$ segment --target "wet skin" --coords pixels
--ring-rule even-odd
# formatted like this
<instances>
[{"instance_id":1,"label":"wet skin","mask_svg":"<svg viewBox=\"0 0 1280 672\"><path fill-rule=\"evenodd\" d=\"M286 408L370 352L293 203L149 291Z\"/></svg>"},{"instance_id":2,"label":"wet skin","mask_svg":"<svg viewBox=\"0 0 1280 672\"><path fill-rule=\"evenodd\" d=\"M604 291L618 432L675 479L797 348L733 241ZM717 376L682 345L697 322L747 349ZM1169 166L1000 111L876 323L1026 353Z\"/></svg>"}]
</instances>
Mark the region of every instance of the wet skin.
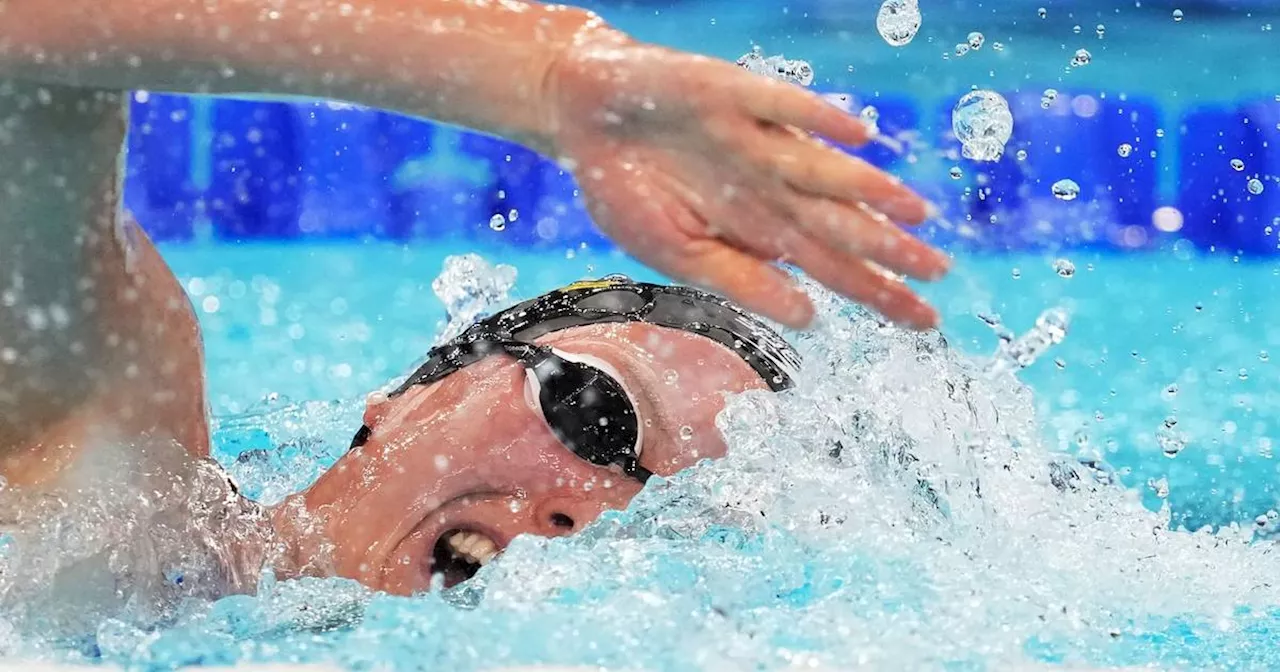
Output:
<instances>
[{"instance_id":1,"label":"wet skin","mask_svg":"<svg viewBox=\"0 0 1280 672\"><path fill-rule=\"evenodd\" d=\"M344 456L309 489L294 496L281 507L291 518L303 507L317 524L295 534L292 545L302 556L328 547L332 572L391 593L406 594L429 589L433 572L443 572L446 585L467 578L441 566L436 549L443 535L458 530L481 533L501 549L520 533L557 537L582 529L606 510L624 508L643 486L614 468L598 467L574 455L555 437L526 392L525 369L510 358L495 355L430 386L416 387L394 400L376 396L365 412L365 422L373 431L367 443ZM538 340L565 353L588 356L623 384L634 401L641 423L641 466L667 477L704 459L722 457L727 449L714 421L729 394L766 387L754 370L728 348L703 337L650 324L579 326Z\"/></svg>"}]
</instances>

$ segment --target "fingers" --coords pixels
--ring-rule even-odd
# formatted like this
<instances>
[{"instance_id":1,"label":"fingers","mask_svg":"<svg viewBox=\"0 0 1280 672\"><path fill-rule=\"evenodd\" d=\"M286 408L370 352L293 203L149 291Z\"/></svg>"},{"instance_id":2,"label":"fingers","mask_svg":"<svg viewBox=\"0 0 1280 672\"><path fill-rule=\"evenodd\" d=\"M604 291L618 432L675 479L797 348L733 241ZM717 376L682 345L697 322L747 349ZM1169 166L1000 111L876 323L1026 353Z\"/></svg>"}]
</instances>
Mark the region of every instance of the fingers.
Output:
<instances>
[{"instance_id":1,"label":"fingers","mask_svg":"<svg viewBox=\"0 0 1280 672\"><path fill-rule=\"evenodd\" d=\"M586 202L593 217L620 245L641 262L676 280L700 286L729 298L746 309L797 329L805 328L812 321L813 307L807 296L784 271L714 237L707 222L688 206L688 195L678 196L673 184L661 189L651 176L632 169L613 174L600 162L599 177L583 184L593 196Z\"/></svg>"},{"instance_id":2,"label":"fingers","mask_svg":"<svg viewBox=\"0 0 1280 672\"><path fill-rule=\"evenodd\" d=\"M950 268L950 259L944 254L904 231L880 214L864 206L846 204L800 195L795 211L795 217L798 228L806 233L815 242L835 255L843 254L851 264L864 258L895 272L924 280L937 280Z\"/></svg>"},{"instance_id":3,"label":"fingers","mask_svg":"<svg viewBox=\"0 0 1280 672\"><path fill-rule=\"evenodd\" d=\"M874 309L897 324L915 329L926 329L934 327L939 323L938 313L905 284L872 262L857 260L850 262L811 240L798 238L791 249L792 261L819 283L848 298Z\"/></svg>"},{"instance_id":4,"label":"fingers","mask_svg":"<svg viewBox=\"0 0 1280 672\"><path fill-rule=\"evenodd\" d=\"M794 126L842 144L857 146L865 145L871 135L865 124L813 93L796 86L752 75L738 79L742 83L735 88L735 94L749 113L757 119L780 125Z\"/></svg>"},{"instance_id":5,"label":"fingers","mask_svg":"<svg viewBox=\"0 0 1280 672\"><path fill-rule=\"evenodd\" d=\"M910 224L920 224L928 217L927 202L896 178L860 159L807 138L798 137L791 133L766 131L743 138L743 151L757 168L771 172L802 192L843 202L861 202L897 221Z\"/></svg>"},{"instance_id":6,"label":"fingers","mask_svg":"<svg viewBox=\"0 0 1280 672\"><path fill-rule=\"evenodd\" d=\"M780 268L720 241L707 239L686 250L684 254L670 260L670 268L665 271L671 276L716 292L730 299L746 310L757 313L795 329L805 329L813 320L813 307L811 301L790 275Z\"/></svg>"}]
</instances>

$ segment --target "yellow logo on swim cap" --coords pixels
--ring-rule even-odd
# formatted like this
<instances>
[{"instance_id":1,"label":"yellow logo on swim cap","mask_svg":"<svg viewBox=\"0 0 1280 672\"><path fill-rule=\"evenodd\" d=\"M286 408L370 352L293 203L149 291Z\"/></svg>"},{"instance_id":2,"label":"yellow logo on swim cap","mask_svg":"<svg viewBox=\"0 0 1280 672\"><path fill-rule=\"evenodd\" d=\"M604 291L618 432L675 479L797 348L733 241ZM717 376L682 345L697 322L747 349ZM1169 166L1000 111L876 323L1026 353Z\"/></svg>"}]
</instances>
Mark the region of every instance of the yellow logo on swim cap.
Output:
<instances>
[{"instance_id":1,"label":"yellow logo on swim cap","mask_svg":"<svg viewBox=\"0 0 1280 672\"><path fill-rule=\"evenodd\" d=\"M566 292L570 292L582 290L605 288L622 284L622 280L613 278L606 278L598 280L586 280L573 283L565 287L559 291Z\"/></svg>"}]
</instances>

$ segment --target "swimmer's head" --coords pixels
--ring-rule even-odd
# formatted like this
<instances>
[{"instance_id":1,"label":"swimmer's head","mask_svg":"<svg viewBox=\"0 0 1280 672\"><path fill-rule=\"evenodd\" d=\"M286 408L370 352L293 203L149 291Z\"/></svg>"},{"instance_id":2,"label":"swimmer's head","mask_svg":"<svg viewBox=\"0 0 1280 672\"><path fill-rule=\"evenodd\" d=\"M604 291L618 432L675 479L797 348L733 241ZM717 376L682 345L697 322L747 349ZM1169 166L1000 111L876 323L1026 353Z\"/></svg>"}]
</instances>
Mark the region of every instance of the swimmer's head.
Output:
<instances>
[{"instance_id":1,"label":"swimmer's head","mask_svg":"<svg viewBox=\"0 0 1280 672\"><path fill-rule=\"evenodd\" d=\"M578 531L605 510L624 508L650 475L669 476L704 459L722 457L726 448L714 422L729 393L788 387L799 360L785 342L763 324L720 299L690 290L613 279L576 285L517 306L476 325L454 341L433 351L427 362L393 393L372 395L351 451L300 498L306 509L317 513L334 548L334 571L379 589L402 594L429 589L434 581L451 586L468 578L519 534L558 536Z\"/></svg>"}]
</instances>

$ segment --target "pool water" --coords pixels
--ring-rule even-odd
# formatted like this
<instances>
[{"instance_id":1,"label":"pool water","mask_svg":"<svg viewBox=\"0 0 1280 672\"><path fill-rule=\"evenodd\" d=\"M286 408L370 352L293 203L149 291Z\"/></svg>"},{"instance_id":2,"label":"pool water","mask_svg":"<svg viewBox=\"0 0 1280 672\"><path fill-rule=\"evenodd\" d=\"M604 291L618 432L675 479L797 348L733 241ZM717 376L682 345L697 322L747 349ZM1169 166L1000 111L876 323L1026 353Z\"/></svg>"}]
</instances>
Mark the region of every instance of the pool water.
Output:
<instances>
[{"instance_id":1,"label":"pool water","mask_svg":"<svg viewBox=\"0 0 1280 672\"><path fill-rule=\"evenodd\" d=\"M574 664L626 669L1024 669L1057 664L1205 669L1274 669L1277 590L1266 512L1276 505L1273 447L1278 372L1272 358L1279 265L1200 256L1178 247L1149 255L1067 254L1073 274L1057 255L961 256L953 277L928 291L946 315L941 336L902 333L818 291L823 320L814 333L792 335L806 358L804 379L794 393L737 397L721 419L731 457L648 487L627 512L612 514L571 540L521 539L461 590L409 599L372 595L344 580L269 583L260 595L191 606L179 623L154 633L109 620L97 632L95 659L151 669L252 661L330 661L356 669L480 669L519 664ZM616 253L580 249L541 255L501 248L473 250L461 245L172 246L163 250L191 293L205 328L217 456L257 495L269 501L307 482L342 451L358 423L362 395L408 370L429 347L447 317L430 287L449 254L472 252L519 269L511 302L586 277L621 271L646 280L657 277ZM1068 336L1015 377L986 370L998 342L992 321L1020 335L1047 309L1058 307L1071 316ZM1105 461L1122 488L1081 467L1072 480L1051 463L1076 455ZM260 455L237 463L236 454L256 449Z\"/></svg>"}]
</instances>

